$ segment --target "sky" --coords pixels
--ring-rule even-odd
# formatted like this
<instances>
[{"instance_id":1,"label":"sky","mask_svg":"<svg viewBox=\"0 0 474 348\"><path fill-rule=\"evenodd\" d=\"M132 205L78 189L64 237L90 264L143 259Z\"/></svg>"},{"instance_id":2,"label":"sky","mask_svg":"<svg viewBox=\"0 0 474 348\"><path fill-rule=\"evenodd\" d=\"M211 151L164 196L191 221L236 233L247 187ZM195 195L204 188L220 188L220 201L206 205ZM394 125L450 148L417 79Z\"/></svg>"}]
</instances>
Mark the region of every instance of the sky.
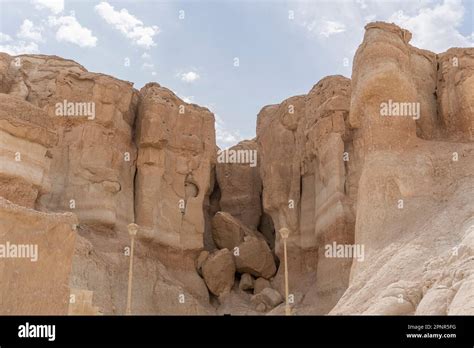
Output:
<instances>
[{"instance_id":1,"label":"sky","mask_svg":"<svg viewBox=\"0 0 474 348\"><path fill-rule=\"evenodd\" d=\"M217 143L223 149L243 140L255 137L256 118L259 111L266 105L279 103L290 96L305 94L323 77L338 74L351 77L353 55L363 38L365 24L377 20L393 22L411 31L413 36L410 44L439 53L451 47L474 47L474 0L408 0L404 1L334 0L327 1L239 0L136 1L0 0L0 51L15 55L29 53L57 55L78 62L90 71L108 74L133 83L138 90L148 82L154 81L170 89L185 101L208 107L215 114Z\"/></svg>"}]
</instances>

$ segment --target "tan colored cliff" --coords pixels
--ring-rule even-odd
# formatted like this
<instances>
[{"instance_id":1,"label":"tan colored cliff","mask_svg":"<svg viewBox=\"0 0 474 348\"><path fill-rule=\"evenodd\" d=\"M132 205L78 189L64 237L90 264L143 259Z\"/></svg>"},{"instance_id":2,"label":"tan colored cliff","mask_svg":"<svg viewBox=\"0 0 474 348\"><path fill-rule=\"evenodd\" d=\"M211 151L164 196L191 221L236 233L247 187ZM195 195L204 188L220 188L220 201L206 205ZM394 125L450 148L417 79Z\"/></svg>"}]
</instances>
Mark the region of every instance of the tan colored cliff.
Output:
<instances>
[{"instance_id":1,"label":"tan colored cliff","mask_svg":"<svg viewBox=\"0 0 474 348\"><path fill-rule=\"evenodd\" d=\"M9 243L38 245L38 261L8 257L0 258L0 313L7 314L125 314L131 243L126 226L133 222L140 226L135 245L132 296L132 314L284 314L282 227L290 228L288 247L292 314L474 314L474 138L474 49L456 47L438 55L409 45L411 33L391 23L368 23L364 39L355 55L351 80L342 76L329 76L319 80L307 94L288 98L279 104L266 106L258 113L256 139L242 142L222 152L215 144L214 115L206 108L186 103L165 87L150 82L138 92L131 83L87 70L78 63L55 56L0 54L0 246Z\"/></svg>"}]
</instances>

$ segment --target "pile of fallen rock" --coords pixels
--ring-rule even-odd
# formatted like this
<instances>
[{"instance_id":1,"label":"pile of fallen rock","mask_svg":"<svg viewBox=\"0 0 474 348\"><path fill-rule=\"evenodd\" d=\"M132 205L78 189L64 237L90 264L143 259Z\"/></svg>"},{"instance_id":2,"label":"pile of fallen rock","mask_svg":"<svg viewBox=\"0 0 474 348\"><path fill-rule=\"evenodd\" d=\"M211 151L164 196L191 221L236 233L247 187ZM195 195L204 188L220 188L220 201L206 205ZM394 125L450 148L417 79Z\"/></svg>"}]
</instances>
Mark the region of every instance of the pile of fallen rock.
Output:
<instances>
[{"instance_id":1,"label":"pile of fallen rock","mask_svg":"<svg viewBox=\"0 0 474 348\"><path fill-rule=\"evenodd\" d=\"M272 288L271 282L277 270L274 254L270 248L269 243L259 231L248 228L227 212L217 212L212 220L212 236L217 248L214 252L202 251L196 261L196 267L198 272L203 278L210 292L219 299L224 297L234 289L234 284L239 283L237 288L251 295L251 302L257 311L264 312L271 310L283 302L283 297L278 291Z\"/></svg>"}]
</instances>

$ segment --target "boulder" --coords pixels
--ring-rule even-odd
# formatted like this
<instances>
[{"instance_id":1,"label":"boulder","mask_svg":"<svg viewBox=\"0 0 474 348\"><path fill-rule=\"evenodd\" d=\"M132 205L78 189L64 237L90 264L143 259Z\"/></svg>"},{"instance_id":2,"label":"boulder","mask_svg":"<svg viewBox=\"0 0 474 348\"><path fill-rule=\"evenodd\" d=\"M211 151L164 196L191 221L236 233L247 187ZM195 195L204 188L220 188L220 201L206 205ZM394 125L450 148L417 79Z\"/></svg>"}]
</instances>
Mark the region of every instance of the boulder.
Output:
<instances>
[{"instance_id":1,"label":"boulder","mask_svg":"<svg viewBox=\"0 0 474 348\"><path fill-rule=\"evenodd\" d=\"M264 239L260 239L252 236L253 237L247 237L245 241L238 246L238 255L235 255L236 270L240 273L249 273L256 277L269 278L274 275L276 271L276 267L273 255L270 249Z\"/></svg>"},{"instance_id":2,"label":"boulder","mask_svg":"<svg viewBox=\"0 0 474 348\"><path fill-rule=\"evenodd\" d=\"M209 256L209 252L206 250L202 250L204 251L201 251L195 263L196 269L199 274L202 275L202 266Z\"/></svg>"},{"instance_id":3,"label":"boulder","mask_svg":"<svg viewBox=\"0 0 474 348\"><path fill-rule=\"evenodd\" d=\"M254 294L256 294L260 293L263 289L268 288L272 288L272 287L270 283L267 279L260 277L255 280L254 289Z\"/></svg>"},{"instance_id":4,"label":"boulder","mask_svg":"<svg viewBox=\"0 0 474 348\"><path fill-rule=\"evenodd\" d=\"M274 308L284 301L283 297L282 296L277 290L269 288L264 288L261 292L257 294L252 296L251 301L256 307L262 309L261 304L264 304L266 310L270 310Z\"/></svg>"},{"instance_id":5,"label":"boulder","mask_svg":"<svg viewBox=\"0 0 474 348\"><path fill-rule=\"evenodd\" d=\"M242 273L241 279L239 284L239 288L242 290L250 290L254 288L254 281L253 277L249 274L248 273L244 273L243 275Z\"/></svg>"},{"instance_id":6,"label":"boulder","mask_svg":"<svg viewBox=\"0 0 474 348\"><path fill-rule=\"evenodd\" d=\"M217 212L215 216L212 219L212 233L213 239L216 245L220 249L226 248L232 250L237 246L244 241L244 236L250 233L249 229L244 226L241 222L228 213L224 212Z\"/></svg>"},{"instance_id":7,"label":"boulder","mask_svg":"<svg viewBox=\"0 0 474 348\"><path fill-rule=\"evenodd\" d=\"M204 263L202 267L202 273L206 284L209 289L214 295L219 296L230 291L234 284L235 266L232 254L228 249L222 249L211 254Z\"/></svg>"}]
</instances>

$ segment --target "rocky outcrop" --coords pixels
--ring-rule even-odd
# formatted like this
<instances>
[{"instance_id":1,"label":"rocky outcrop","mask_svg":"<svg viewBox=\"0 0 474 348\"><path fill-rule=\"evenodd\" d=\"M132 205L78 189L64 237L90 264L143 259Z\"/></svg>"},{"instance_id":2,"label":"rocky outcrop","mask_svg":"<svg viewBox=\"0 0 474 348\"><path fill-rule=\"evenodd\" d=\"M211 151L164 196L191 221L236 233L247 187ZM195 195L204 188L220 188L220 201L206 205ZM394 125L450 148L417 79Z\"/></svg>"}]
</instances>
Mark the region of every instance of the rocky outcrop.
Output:
<instances>
[{"instance_id":1,"label":"rocky outcrop","mask_svg":"<svg viewBox=\"0 0 474 348\"><path fill-rule=\"evenodd\" d=\"M325 244L334 242L343 244L353 242L354 216L353 204L357 194L357 170L344 161L346 153L352 146L352 136L348 124L350 97L350 80L341 76L331 76L319 81L307 95L289 98L280 104L264 107L259 114L257 126L257 139L261 161L260 168L263 184L263 206L265 213L270 215L277 231L284 226L290 228L291 232L288 242L290 251L290 282L297 287L295 291L310 292L310 302L323 305L318 311L325 312L335 304L347 286L351 261L337 259L324 259ZM278 256L282 256L280 237L276 232L276 249ZM279 271L277 286L282 290L282 277ZM353 180L346 180L349 171L355 172Z\"/></svg>"},{"instance_id":2,"label":"rocky outcrop","mask_svg":"<svg viewBox=\"0 0 474 348\"><path fill-rule=\"evenodd\" d=\"M432 98L425 98L431 90L423 89L413 72L433 67L431 61L434 55L412 48L408 43L409 35L403 30L393 25L376 23L368 25L364 41L356 54L353 76L351 106L351 124L356 128L361 146L357 149L363 161L358 191L355 244L365 246L364 261L353 263L349 288L331 313L404 314L413 314L422 298L423 287L432 287L421 280L429 275L423 264L432 264L431 260L455 248L470 228L473 207L468 195L472 195L472 178L474 149L472 144L452 143L453 137L447 135L444 142L443 134L449 135L453 131L440 124L432 127L443 127L438 139L422 139L417 129L423 128L437 117L430 112L433 104ZM401 102L413 102L420 106L421 113L412 117L381 117L381 104L389 100ZM448 180L441 172L450 171ZM436 76L434 71L427 76ZM456 161L456 152L460 157Z\"/></svg>"},{"instance_id":3,"label":"rocky outcrop","mask_svg":"<svg viewBox=\"0 0 474 348\"><path fill-rule=\"evenodd\" d=\"M446 52L438 55L437 86L436 85L437 103L440 120L445 136L451 140L462 142L472 142L474 139L474 117L472 111L474 107L474 96L472 92L474 88L474 75L473 71L474 63L474 53L472 49L452 48Z\"/></svg>"},{"instance_id":4,"label":"rocky outcrop","mask_svg":"<svg viewBox=\"0 0 474 348\"><path fill-rule=\"evenodd\" d=\"M30 208L34 208L38 197L50 191L51 187L50 173L51 159L50 149L57 143L58 137L52 121L44 111L17 97L5 94L0 94L0 102L2 106L0 113L0 195L14 203Z\"/></svg>"},{"instance_id":5,"label":"rocky outcrop","mask_svg":"<svg viewBox=\"0 0 474 348\"><path fill-rule=\"evenodd\" d=\"M245 140L230 148L219 152L216 168L216 178L221 194L219 202L221 210L230 214L251 229L256 229L260 223L261 215L261 197L262 185L259 173L258 162L257 144L255 140Z\"/></svg>"},{"instance_id":6,"label":"rocky outcrop","mask_svg":"<svg viewBox=\"0 0 474 348\"><path fill-rule=\"evenodd\" d=\"M216 151L214 125L214 117L210 111L194 104L188 104L184 102L167 89L154 83L144 86L140 93L139 117L137 121L137 140L139 151L137 166L135 209L137 213L136 223L149 231L148 238L164 245L183 250L197 250L203 247L203 238L205 227L205 217L203 211L203 203L209 199L211 187L211 170L216 160Z\"/></svg>"},{"instance_id":7,"label":"rocky outcrop","mask_svg":"<svg viewBox=\"0 0 474 348\"><path fill-rule=\"evenodd\" d=\"M68 286L75 243L75 230L78 219L71 213L59 214L43 213L14 204L0 196L0 278L0 314L5 315L64 315L68 313L69 299L69 290Z\"/></svg>"},{"instance_id":8,"label":"rocky outcrop","mask_svg":"<svg viewBox=\"0 0 474 348\"><path fill-rule=\"evenodd\" d=\"M50 192L40 196L38 204L41 210L70 211L77 215L81 223L94 224L125 230L125 226L134 220L133 199L133 181L135 170L136 151L132 138L132 129L138 97L131 84L106 75L91 73L77 63L54 56L32 55L25 55L16 57L2 56L5 68L1 73L9 82L9 89L4 92L22 99L44 110L53 124L59 139L57 145L50 150L51 164L51 171L54 175Z\"/></svg>"},{"instance_id":9,"label":"rocky outcrop","mask_svg":"<svg viewBox=\"0 0 474 348\"><path fill-rule=\"evenodd\" d=\"M263 191L263 211L271 216L277 231L282 227L290 228L289 249L290 283L295 294L304 294L304 299L295 307L302 313L415 314L419 302L423 303L423 264L457 245L462 238L468 219L473 213L465 192L471 192L472 183L468 173L472 171L472 113L469 105L473 94L466 92L470 85L472 49L453 49L439 55L409 45L410 33L392 24L375 22L367 25L365 37L355 56L352 80L337 76L324 78L306 95L289 98L280 104L264 107L258 117L257 136ZM437 292L450 301L456 292L454 288ZM272 284L282 290L281 268ZM281 258L281 243L277 232L276 246L277 255ZM448 223L447 216L454 217L458 223L454 227ZM454 212L449 207L458 204L464 208ZM430 293L426 303L433 302L435 295ZM448 305L438 310L449 312ZM343 252L338 256L337 251L341 246ZM449 179L442 174L449 172Z\"/></svg>"},{"instance_id":10,"label":"rocky outcrop","mask_svg":"<svg viewBox=\"0 0 474 348\"><path fill-rule=\"evenodd\" d=\"M125 227L134 221L140 226L135 245L132 296L132 314L283 314L283 244L278 230L288 228L289 303L293 314L457 315L474 313L474 228L474 178L473 49L453 48L440 55L410 46L411 33L390 23L368 23L365 36L354 58L352 78L331 75L319 81L307 94L288 98L281 103L264 107L257 116L257 137L221 151L215 146L214 115L206 108L184 102L168 89L151 82L138 91L129 82L90 72L77 63L56 56L0 54L0 239L7 243L38 245L39 256L37 263L12 257L0 258L0 312L6 314L66 314L116 314L125 313L131 241ZM69 294L78 294L79 303L68 305Z\"/></svg>"}]
</instances>

